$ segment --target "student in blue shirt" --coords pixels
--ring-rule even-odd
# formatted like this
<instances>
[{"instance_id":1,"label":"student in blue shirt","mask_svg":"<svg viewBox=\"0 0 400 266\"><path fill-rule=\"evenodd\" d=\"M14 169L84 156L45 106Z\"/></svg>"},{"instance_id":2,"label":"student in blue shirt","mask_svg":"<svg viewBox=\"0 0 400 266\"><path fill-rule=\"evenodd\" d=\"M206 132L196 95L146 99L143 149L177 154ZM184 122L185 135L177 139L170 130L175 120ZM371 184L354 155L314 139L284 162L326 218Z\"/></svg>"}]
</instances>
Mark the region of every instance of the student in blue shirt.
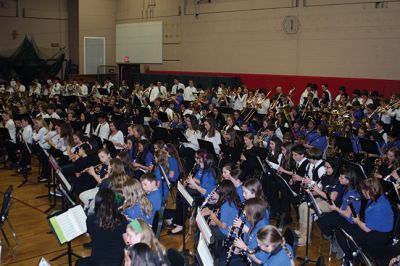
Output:
<instances>
[{"instance_id":1,"label":"student in blue shirt","mask_svg":"<svg viewBox=\"0 0 400 266\"><path fill-rule=\"evenodd\" d=\"M369 178L362 181L360 185L360 189L364 198L368 200L365 211L365 223L358 216L353 218L353 224L344 228L355 240L359 244L364 247L374 247L386 245L390 239L391 231L393 230L394 220L394 214L391 205L384 192L381 184L379 180L375 178Z\"/></svg>"},{"instance_id":2,"label":"student in blue shirt","mask_svg":"<svg viewBox=\"0 0 400 266\"><path fill-rule=\"evenodd\" d=\"M196 162L199 166L199 169L194 176L189 175L186 179L183 185L185 185L188 192L196 201L196 205L200 205L209 194L213 191L216 186L216 176L214 168L214 162L213 155L208 153L206 150L200 150L195 153L195 158ZM176 202L176 209L175 216L173 220L175 227L168 233L172 234L176 234L181 233L184 219L187 215L180 210L184 210L186 213L185 201L178 192Z\"/></svg>"},{"instance_id":3,"label":"student in blue shirt","mask_svg":"<svg viewBox=\"0 0 400 266\"><path fill-rule=\"evenodd\" d=\"M351 201L357 213L360 213L361 206L360 195L356 189L358 182L358 177L355 171L350 168L342 169L339 176L339 181L340 185L344 187L341 193L337 195L336 199L340 197L341 199L341 206L336 206L335 204L329 205L329 209L333 211L330 213L326 213L321 217L317 221L321 231L328 236L332 235L333 229L336 227L346 226L353 223L352 214L348 202Z\"/></svg>"},{"instance_id":4,"label":"student in blue shirt","mask_svg":"<svg viewBox=\"0 0 400 266\"><path fill-rule=\"evenodd\" d=\"M247 219L249 226L243 226L243 233L244 233L242 238L236 238L234 242L234 246L241 250L244 250L252 261L257 264L262 264L268 259L268 254L260 250L255 252L250 252L255 250L258 245L256 237L258 231L262 228L267 225L267 224L264 218L266 211L267 207L267 203L263 200L258 198L253 198L246 201L243 211L244 214ZM234 227L240 227L242 220L239 224L237 218L234 222ZM236 258L232 258L232 265L236 265L233 262Z\"/></svg>"},{"instance_id":5,"label":"student in blue shirt","mask_svg":"<svg viewBox=\"0 0 400 266\"><path fill-rule=\"evenodd\" d=\"M201 212L204 217L208 216L210 220L210 227L212 231L215 242L225 239L228 234L229 230L233 223L233 220L237 217L239 208L240 208L241 204L239 197L236 192L236 188L230 180L223 180L220 184L217 191L218 195L218 200L216 203L213 211L207 207L203 208Z\"/></svg>"},{"instance_id":6,"label":"student in blue shirt","mask_svg":"<svg viewBox=\"0 0 400 266\"><path fill-rule=\"evenodd\" d=\"M154 159L156 164L154 173L158 184L162 192L164 200L168 198L168 189L169 191L168 185L165 179L166 177L172 183L177 183L180 173L177 160L173 157L169 155L167 150L163 149L158 149L155 153Z\"/></svg>"},{"instance_id":7,"label":"student in blue shirt","mask_svg":"<svg viewBox=\"0 0 400 266\"><path fill-rule=\"evenodd\" d=\"M147 174L142 175L140 179L141 184L143 189L147 194L147 197L150 201L152 205L152 208L153 216L156 211L160 211L162 204L162 193L161 189L157 186L157 181L154 175L150 173L145 173Z\"/></svg>"},{"instance_id":8,"label":"student in blue shirt","mask_svg":"<svg viewBox=\"0 0 400 266\"><path fill-rule=\"evenodd\" d=\"M154 159L153 155L150 150L151 146L148 140L140 140L138 143L138 152L132 164L135 169L134 176L135 178L139 179L141 175L147 172L151 172L153 168L154 160Z\"/></svg>"},{"instance_id":9,"label":"student in blue shirt","mask_svg":"<svg viewBox=\"0 0 400 266\"><path fill-rule=\"evenodd\" d=\"M307 138L308 142L308 143L303 145L307 148L315 147L319 149L324 152L326 150L328 143L327 133L327 129L325 126L321 125L320 125L317 127L316 134L313 134Z\"/></svg>"},{"instance_id":10,"label":"student in blue shirt","mask_svg":"<svg viewBox=\"0 0 400 266\"><path fill-rule=\"evenodd\" d=\"M125 201L123 205L123 214L127 217L128 221L138 218L144 219L148 224L152 224L154 215L152 205L145 192L142 187L141 183L135 179L130 179L125 183L122 191Z\"/></svg>"},{"instance_id":11,"label":"student in blue shirt","mask_svg":"<svg viewBox=\"0 0 400 266\"><path fill-rule=\"evenodd\" d=\"M257 239L258 245L262 251L268 254L268 258L264 262L263 266L293 266L295 265L294 261L292 248L286 242L284 238L279 231L275 226L268 225L260 229L257 233Z\"/></svg>"},{"instance_id":12,"label":"student in blue shirt","mask_svg":"<svg viewBox=\"0 0 400 266\"><path fill-rule=\"evenodd\" d=\"M266 225L268 225L270 220L270 217L269 204L267 201L263 191L261 182L257 179L256 178L252 178L247 180L243 183L243 194L245 204L248 199L256 198L261 199L266 202L267 207L265 210L264 220Z\"/></svg>"},{"instance_id":13,"label":"student in blue shirt","mask_svg":"<svg viewBox=\"0 0 400 266\"><path fill-rule=\"evenodd\" d=\"M244 202L243 189L242 178L244 177L242 171L231 162L229 162L224 165L222 169L222 178L225 180L230 180L234 185L236 189L236 191L242 203Z\"/></svg>"}]
</instances>

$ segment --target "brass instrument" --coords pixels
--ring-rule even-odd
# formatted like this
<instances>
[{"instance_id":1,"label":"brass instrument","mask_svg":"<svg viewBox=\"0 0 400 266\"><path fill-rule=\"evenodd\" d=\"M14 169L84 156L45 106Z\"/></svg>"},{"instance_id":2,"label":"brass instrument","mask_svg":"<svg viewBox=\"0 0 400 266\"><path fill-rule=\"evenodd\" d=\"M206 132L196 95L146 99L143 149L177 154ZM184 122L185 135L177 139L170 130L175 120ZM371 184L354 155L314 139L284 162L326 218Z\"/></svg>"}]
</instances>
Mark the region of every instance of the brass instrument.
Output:
<instances>
[{"instance_id":1,"label":"brass instrument","mask_svg":"<svg viewBox=\"0 0 400 266\"><path fill-rule=\"evenodd\" d=\"M375 158L374 164L374 168L373 173L378 173L379 171L379 169L382 164L383 163L381 158L377 158L376 160Z\"/></svg>"},{"instance_id":2,"label":"brass instrument","mask_svg":"<svg viewBox=\"0 0 400 266\"><path fill-rule=\"evenodd\" d=\"M277 106L281 97L282 97L282 93L280 93L277 98L272 104L270 108L272 110L276 109Z\"/></svg>"},{"instance_id":3,"label":"brass instrument","mask_svg":"<svg viewBox=\"0 0 400 266\"><path fill-rule=\"evenodd\" d=\"M286 104L281 107L280 108L280 109L283 113L288 123L290 128L292 128L292 121L290 115L291 107L288 105L290 104Z\"/></svg>"},{"instance_id":4,"label":"brass instrument","mask_svg":"<svg viewBox=\"0 0 400 266\"><path fill-rule=\"evenodd\" d=\"M267 100L270 93L271 93L271 89L262 100L257 102L258 103L253 104L253 109L251 109L249 113L245 116L244 121L247 122L250 120L257 111L257 108L260 108L263 103ZM255 93L258 94L258 93L259 92ZM255 95L254 97L256 97ZM254 98L253 100L255 100Z\"/></svg>"}]
</instances>

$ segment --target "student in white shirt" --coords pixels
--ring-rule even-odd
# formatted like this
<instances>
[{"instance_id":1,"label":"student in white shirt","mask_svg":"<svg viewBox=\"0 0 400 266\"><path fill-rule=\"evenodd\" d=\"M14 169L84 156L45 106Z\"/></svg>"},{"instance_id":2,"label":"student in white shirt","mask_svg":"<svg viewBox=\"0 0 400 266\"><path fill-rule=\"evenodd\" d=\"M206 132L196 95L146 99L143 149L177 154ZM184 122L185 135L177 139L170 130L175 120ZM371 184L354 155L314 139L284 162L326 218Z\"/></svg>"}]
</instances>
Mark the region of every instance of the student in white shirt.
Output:
<instances>
[{"instance_id":1,"label":"student in white shirt","mask_svg":"<svg viewBox=\"0 0 400 266\"><path fill-rule=\"evenodd\" d=\"M157 86L161 95L159 96L166 97L167 97L167 91L165 85L164 87L160 81L158 81L157 84Z\"/></svg>"},{"instance_id":2,"label":"student in white shirt","mask_svg":"<svg viewBox=\"0 0 400 266\"><path fill-rule=\"evenodd\" d=\"M323 153L320 149L313 147L307 151L307 156L310 162L307 169L307 177L304 177L303 182L308 190L312 191L313 186L318 186L321 190L322 188L321 178L326 174L325 162L322 159ZM299 207L299 218L300 238L298 244L300 246L306 246L307 230L307 221L309 221L309 232L311 232L312 221L311 216L313 213L313 211L310 212L310 219L307 219L308 210L308 206L307 202L303 202ZM329 212L328 204L324 203L322 200L317 202L319 207L323 212Z\"/></svg>"},{"instance_id":3,"label":"student in white shirt","mask_svg":"<svg viewBox=\"0 0 400 266\"><path fill-rule=\"evenodd\" d=\"M149 91L148 92L148 97L150 101L150 103L154 103L155 100L161 96L161 92L159 87L153 85L155 84L151 83L149 88L145 90Z\"/></svg>"},{"instance_id":4,"label":"student in white shirt","mask_svg":"<svg viewBox=\"0 0 400 266\"><path fill-rule=\"evenodd\" d=\"M107 89L108 93L109 94L110 94L112 86L113 88L114 86L114 84L112 83L110 78L108 76L105 80L105 82L103 88L106 89Z\"/></svg>"},{"instance_id":5,"label":"student in white shirt","mask_svg":"<svg viewBox=\"0 0 400 266\"><path fill-rule=\"evenodd\" d=\"M80 87L80 95L85 96L89 95L88 94L88 87L84 84L82 79L81 78L78 82L78 84Z\"/></svg>"},{"instance_id":6,"label":"student in white shirt","mask_svg":"<svg viewBox=\"0 0 400 266\"><path fill-rule=\"evenodd\" d=\"M197 118L193 115L187 115L185 118L185 122L187 126L187 128L184 134L188 142L182 143L183 146L181 150L182 154L181 156L186 159L185 162L185 168L188 172L192 168L195 161L194 157L195 155L195 151L199 150L198 138L200 140L202 136Z\"/></svg>"},{"instance_id":7,"label":"student in white shirt","mask_svg":"<svg viewBox=\"0 0 400 266\"><path fill-rule=\"evenodd\" d=\"M339 93L336 97L335 100L337 103L340 102L341 98L342 95L345 94L346 94L346 88L344 86L340 86L339 89Z\"/></svg>"},{"instance_id":8,"label":"student in white shirt","mask_svg":"<svg viewBox=\"0 0 400 266\"><path fill-rule=\"evenodd\" d=\"M42 115L43 118L49 118L56 119L60 119L59 115L55 112L55 106L53 104L49 104L51 105L48 105L46 110L47 112L47 113Z\"/></svg>"},{"instance_id":9,"label":"student in white shirt","mask_svg":"<svg viewBox=\"0 0 400 266\"><path fill-rule=\"evenodd\" d=\"M22 171L22 168L31 168L31 155L33 140L33 132L32 127L29 123L29 117L27 116L23 116L21 117L22 137L23 143L20 144L19 149L21 151L20 166L21 166L20 171Z\"/></svg>"},{"instance_id":10,"label":"student in white shirt","mask_svg":"<svg viewBox=\"0 0 400 266\"><path fill-rule=\"evenodd\" d=\"M61 93L61 86L60 81L56 78L54 81L54 85L53 83L50 89L50 97L52 97L56 95L60 95Z\"/></svg>"},{"instance_id":11,"label":"student in white shirt","mask_svg":"<svg viewBox=\"0 0 400 266\"><path fill-rule=\"evenodd\" d=\"M102 113L98 115L98 124L95 130L94 134L102 139L108 139L108 138L110 134L110 128L108 123L106 119L106 115Z\"/></svg>"},{"instance_id":12,"label":"student in white shirt","mask_svg":"<svg viewBox=\"0 0 400 266\"><path fill-rule=\"evenodd\" d=\"M216 127L216 123L214 119L210 117L209 119L208 117L204 123L204 126L206 130L206 133L203 139L212 143L216 154L219 154L221 149L220 147L221 141L221 136Z\"/></svg>"},{"instance_id":13,"label":"student in white shirt","mask_svg":"<svg viewBox=\"0 0 400 266\"><path fill-rule=\"evenodd\" d=\"M1 143L5 145L11 165L12 168L16 167L17 159L16 152L16 127L14 122L12 118L12 114L8 111L4 111L2 116L3 118L3 126L7 129L11 139L10 141L4 141L6 142L1 141Z\"/></svg>"},{"instance_id":14,"label":"student in white shirt","mask_svg":"<svg viewBox=\"0 0 400 266\"><path fill-rule=\"evenodd\" d=\"M259 115L263 115L267 114L268 110L270 106L270 99L265 97L265 92L261 91L259 92L259 96L257 100L256 105L257 112Z\"/></svg>"},{"instance_id":15,"label":"student in white shirt","mask_svg":"<svg viewBox=\"0 0 400 266\"><path fill-rule=\"evenodd\" d=\"M195 89L194 84L192 80L189 80L189 85L184 90L184 101L186 101L191 102L196 100L195 92L196 93L198 92L196 88Z\"/></svg>"},{"instance_id":16,"label":"student in white shirt","mask_svg":"<svg viewBox=\"0 0 400 266\"><path fill-rule=\"evenodd\" d=\"M323 84L321 85L322 91L327 93L329 97L329 101L328 106L330 106L332 101L332 95L328 88L328 85L327 84Z\"/></svg>"},{"instance_id":17,"label":"student in white shirt","mask_svg":"<svg viewBox=\"0 0 400 266\"><path fill-rule=\"evenodd\" d=\"M117 122L115 121L111 121L109 124L110 131L110 135L108 139L108 140L112 142L117 150L122 150L125 144L124 141L124 136L121 130L119 130L119 126Z\"/></svg>"},{"instance_id":18,"label":"student in white shirt","mask_svg":"<svg viewBox=\"0 0 400 266\"><path fill-rule=\"evenodd\" d=\"M174 80L174 84L171 89L171 95L176 95L179 89L183 89L184 91L185 87L184 84L180 83L180 81L179 80L175 78Z\"/></svg>"},{"instance_id":19,"label":"student in white shirt","mask_svg":"<svg viewBox=\"0 0 400 266\"><path fill-rule=\"evenodd\" d=\"M232 96L231 97L231 102L233 102L233 109L241 111L245 106L247 101L247 97L248 95L243 93L242 89L240 86L237 90L237 91L236 95Z\"/></svg>"}]
</instances>

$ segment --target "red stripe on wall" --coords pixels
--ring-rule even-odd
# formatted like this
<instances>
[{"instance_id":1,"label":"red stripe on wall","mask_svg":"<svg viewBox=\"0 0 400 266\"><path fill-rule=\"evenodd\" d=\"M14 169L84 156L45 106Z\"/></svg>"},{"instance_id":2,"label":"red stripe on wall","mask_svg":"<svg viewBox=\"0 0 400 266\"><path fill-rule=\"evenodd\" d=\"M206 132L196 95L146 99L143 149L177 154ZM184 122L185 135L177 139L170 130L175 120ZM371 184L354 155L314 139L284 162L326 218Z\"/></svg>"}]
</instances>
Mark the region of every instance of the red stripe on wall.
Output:
<instances>
[{"instance_id":1,"label":"red stripe on wall","mask_svg":"<svg viewBox=\"0 0 400 266\"><path fill-rule=\"evenodd\" d=\"M340 86L345 86L348 94L351 94L352 90L357 89L366 89L370 91L375 90L388 97L394 92L400 93L400 80L373 79L361 78L330 77L308 76L279 75L259 74L224 73L204 72L165 71L164 71L150 70L145 73L163 74L190 75L221 76L226 76L239 77L242 83L246 85L251 89L260 88L264 88L273 89L277 86L282 86L287 93L293 85L296 89L294 97L295 102L298 99L308 83L316 83L319 87L319 92L321 92L320 85L326 83L334 97L337 95Z\"/></svg>"}]
</instances>

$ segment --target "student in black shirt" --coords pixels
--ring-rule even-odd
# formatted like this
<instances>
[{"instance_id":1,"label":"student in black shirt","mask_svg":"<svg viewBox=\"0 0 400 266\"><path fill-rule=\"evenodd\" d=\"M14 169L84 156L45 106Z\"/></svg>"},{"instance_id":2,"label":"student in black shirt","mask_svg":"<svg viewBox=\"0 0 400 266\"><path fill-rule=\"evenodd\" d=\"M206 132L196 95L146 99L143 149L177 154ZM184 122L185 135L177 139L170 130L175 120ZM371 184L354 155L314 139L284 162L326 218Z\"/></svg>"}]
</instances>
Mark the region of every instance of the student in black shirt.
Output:
<instances>
[{"instance_id":1,"label":"student in black shirt","mask_svg":"<svg viewBox=\"0 0 400 266\"><path fill-rule=\"evenodd\" d=\"M92 240L92 252L90 257L79 259L76 264L78 266L115 266L121 266L124 256L124 249L125 245L122 236L126 229L127 224L128 224L124 216L119 213L115 200L115 194L110 188L103 188L97 193L95 199L95 214L88 216L86 223L87 225L87 231L90 235Z\"/></svg>"}]
</instances>

